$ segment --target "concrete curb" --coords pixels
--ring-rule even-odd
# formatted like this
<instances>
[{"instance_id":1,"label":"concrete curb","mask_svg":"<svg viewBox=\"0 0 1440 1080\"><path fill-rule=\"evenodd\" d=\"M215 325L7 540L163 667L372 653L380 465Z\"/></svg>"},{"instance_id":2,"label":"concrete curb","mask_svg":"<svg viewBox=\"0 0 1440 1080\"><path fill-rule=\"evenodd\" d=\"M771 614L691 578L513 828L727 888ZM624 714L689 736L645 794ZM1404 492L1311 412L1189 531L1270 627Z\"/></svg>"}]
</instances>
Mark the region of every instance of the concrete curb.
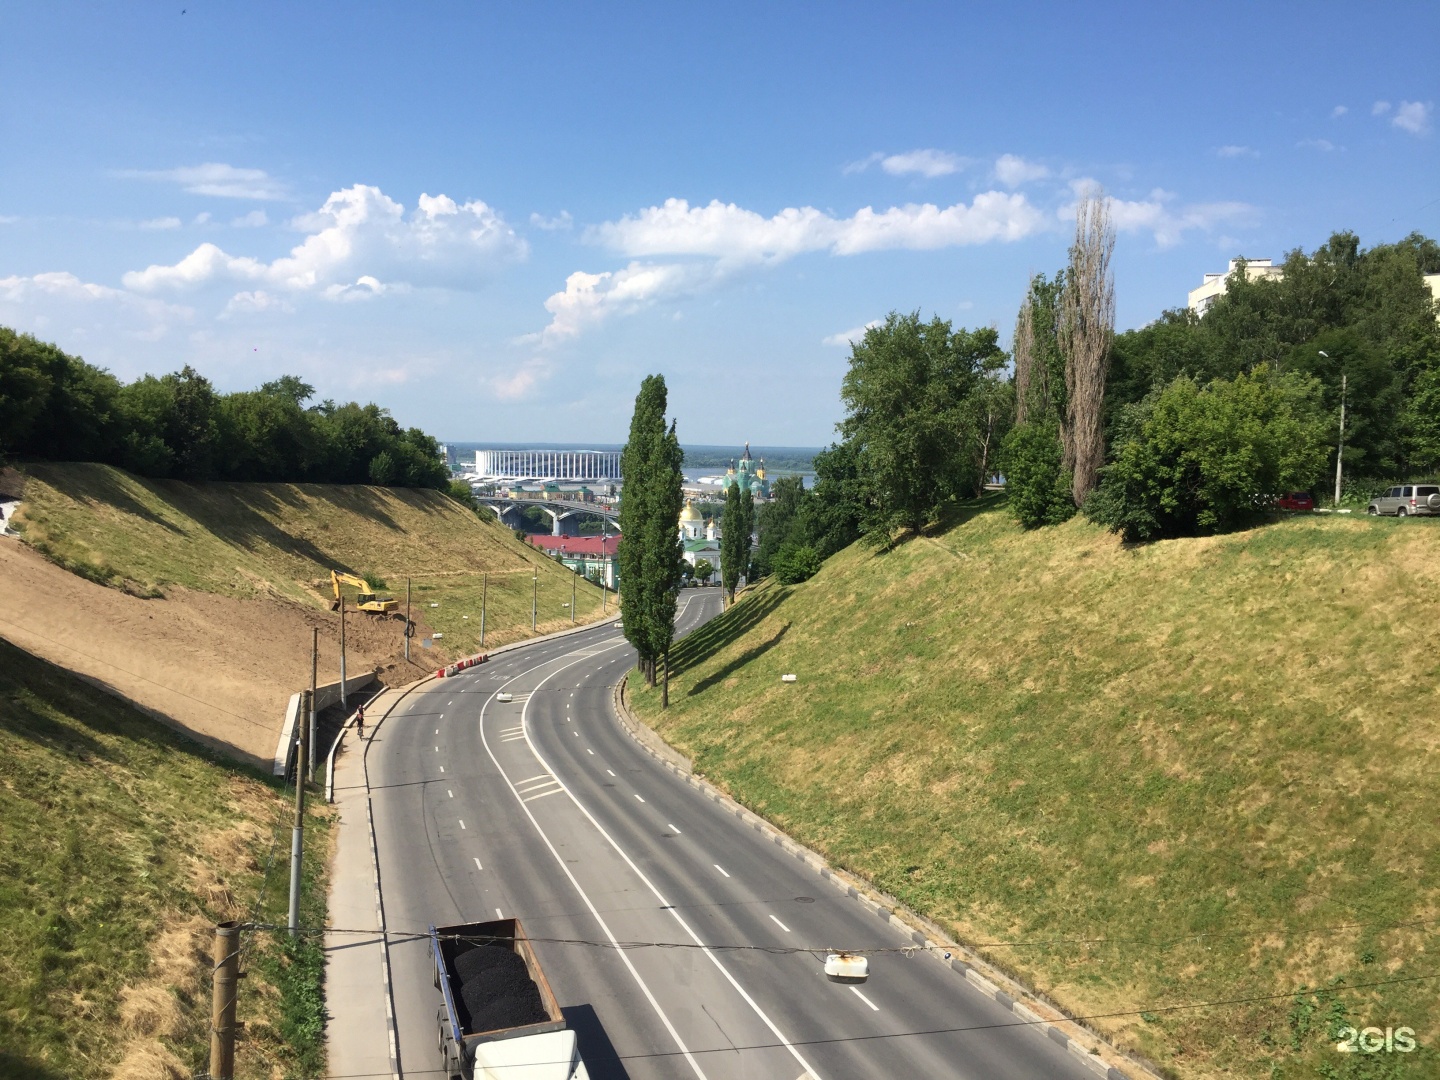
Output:
<instances>
[{"instance_id":1,"label":"concrete curb","mask_svg":"<svg viewBox=\"0 0 1440 1080\"><path fill-rule=\"evenodd\" d=\"M1163 1080L1159 1073L1106 1042L1103 1038L988 963L966 947L949 939L940 927L854 877L831 867L819 854L802 845L694 773L692 763L632 712L626 699L628 675L613 688L613 707L622 727L640 746L697 791L766 837L876 915L909 935L918 950L923 950L964 977L973 987L1011 1011L1022 1023L1030 1025L1071 1052L1093 1072L1107 1080ZM1124 1063L1123 1069L1102 1056L1105 1052Z\"/></svg>"}]
</instances>

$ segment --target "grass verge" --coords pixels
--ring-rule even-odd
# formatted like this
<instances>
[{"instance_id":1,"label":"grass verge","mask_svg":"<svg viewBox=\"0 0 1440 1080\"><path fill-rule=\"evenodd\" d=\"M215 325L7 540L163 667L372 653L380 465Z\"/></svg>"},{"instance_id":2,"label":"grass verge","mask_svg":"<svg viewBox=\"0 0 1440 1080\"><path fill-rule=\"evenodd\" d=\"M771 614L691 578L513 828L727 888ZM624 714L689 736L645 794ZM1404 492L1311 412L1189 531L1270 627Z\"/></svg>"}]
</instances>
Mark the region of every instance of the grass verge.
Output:
<instances>
[{"instance_id":1,"label":"grass verge","mask_svg":"<svg viewBox=\"0 0 1440 1080\"><path fill-rule=\"evenodd\" d=\"M290 800L267 777L225 764L162 725L63 671L0 640L0 884L0 1076L44 1080L75 1076L119 1078L184 1077L208 1067L211 942L214 922L232 919L284 922ZM239 1014L247 1027L237 1055L237 1075L246 1078L323 1075L319 941L294 952L275 934L246 934ZM322 805L309 817L304 919L323 923L331 814Z\"/></svg>"},{"instance_id":2,"label":"grass verge","mask_svg":"<svg viewBox=\"0 0 1440 1080\"><path fill-rule=\"evenodd\" d=\"M1304 517L1235 535L1128 548L1083 521L1026 534L990 498L966 509L946 531L881 552L855 547L832 558L816 578L792 589L765 585L678 645L668 713L633 679L635 708L715 783L830 859L934 920L1077 1015L1111 1014L1092 1026L1178 1077L1420 1077L1440 1074L1440 960L1432 936L1440 906L1440 796L1431 767L1440 734L1440 522ZM1413 1027L1419 1050L1368 1054L1336 1051L1345 1027Z\"/></svg>"}]
</instances>

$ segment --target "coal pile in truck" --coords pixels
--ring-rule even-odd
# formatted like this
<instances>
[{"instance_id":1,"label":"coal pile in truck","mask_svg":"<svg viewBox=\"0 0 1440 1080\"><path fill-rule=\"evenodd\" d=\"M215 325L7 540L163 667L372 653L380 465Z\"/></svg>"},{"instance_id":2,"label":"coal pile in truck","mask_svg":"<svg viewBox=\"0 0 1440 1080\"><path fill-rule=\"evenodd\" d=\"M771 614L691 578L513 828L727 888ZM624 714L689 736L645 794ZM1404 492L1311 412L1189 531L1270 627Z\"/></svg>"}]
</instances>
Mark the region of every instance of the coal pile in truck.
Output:
<instances>
[{"instance_id":1,"label":"coal pile in truck","mask_svg":"<svg viewBox=\"0 0 1440 1080\"><path fill-rule=\"evenodd\" d=\"M460 997L465 1015L460 1018L467 1032L474 1033L544 1022L548 1019L538 987L530 977L524 959L509 948L499 945L480 945L455 956L454 968L461 985Z\"/></svg>"}]
</instances>

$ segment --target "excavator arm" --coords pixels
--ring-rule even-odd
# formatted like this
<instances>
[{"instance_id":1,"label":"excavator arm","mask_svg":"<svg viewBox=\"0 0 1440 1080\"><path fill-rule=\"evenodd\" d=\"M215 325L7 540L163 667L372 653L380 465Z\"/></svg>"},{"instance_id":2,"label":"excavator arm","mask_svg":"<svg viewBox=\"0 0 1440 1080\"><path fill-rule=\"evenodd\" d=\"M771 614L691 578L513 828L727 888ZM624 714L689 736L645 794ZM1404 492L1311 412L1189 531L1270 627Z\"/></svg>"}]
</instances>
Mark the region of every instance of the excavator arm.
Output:
<instances>
[{"instance_id":1,"label":"excavator arm","mask_svg":"<svg viewBox=\"0 0 1440 1080\"><path fill-rule=\"evenodd\" d=\"M359 592L356 605L358 609L367 613L388 615L398 611L399 603L393 599L377 597L369 583L362 578L357 576L332 570L331 577L335 599L332 605L332 610L338 610L342 595L341 584L354 586Z\"/></svg>"}]
</instances>

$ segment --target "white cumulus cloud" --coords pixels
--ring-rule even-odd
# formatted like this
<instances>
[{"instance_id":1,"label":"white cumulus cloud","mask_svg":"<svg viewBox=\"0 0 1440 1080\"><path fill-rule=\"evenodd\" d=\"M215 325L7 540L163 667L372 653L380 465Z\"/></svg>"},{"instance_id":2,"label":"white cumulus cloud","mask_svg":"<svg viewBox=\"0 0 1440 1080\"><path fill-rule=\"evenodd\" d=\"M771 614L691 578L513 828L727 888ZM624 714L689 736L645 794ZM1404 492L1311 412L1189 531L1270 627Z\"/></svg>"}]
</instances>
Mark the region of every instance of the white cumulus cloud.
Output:
<instances>
[{"instance_id":1,"label":"white cumulus cloud","mask_svg":"<svg viewBox=\"0 0 1440 1080\"><path fill-rule=\"evenodd\" d=\"M244 215L232 219L230 224L234 227L241 228L255 228L269 225L269 217L263 209L256 209Z\"/></svg>"},{"instance_id":2,"label":"white cumulus cloud","mask_svg":"<svg viewBox=\"0 0 1440 1080\"><path fill-rule=\"evenodd\" d=\"M1373 116L1379 116L1388 113L1391 108L1391 102L1378 99L1372 106L1371 112Z\"/></svg>"},{"instance_id":3,"label":"white cumulus cloud","mask_svg":"<svg viewBox=\"0 0 1440 1080\"><path fill-rule=\"evenodd\" d=\"M1151 232L1159 248L1170 248L1181 241L1185 233L1196 230L1208 232L1223 224L1234 223L1244 224L1258 216L1255 207L1242 202L1211 202L1179 205L1174 193L1155 188L1147 199L1137 200L1111 199L1111 217L1118 232ZM1100 190L1098 183L1092 179L1084 178L1072 182L1072 188L1077 195ZM1059 212L1061 219L1074 220L1075 208L1074 203Z\"/></svg>"},{"instance_id":4,"label":"white cumulus cloud","mask_svg":"<svg viewBox=\"0 0 1440 1080\"><path fill-rule=\"evenodd\" d=\"M188 193L217 197L272 201L287 198L285 186L261 169L235 167L229 164L212 162L164 170L123 170L115 174L123 178L142 179L175 183Z\"/></svg>"},{"instance_id":5,"label":"white cumulus cloud","mask_svg":"<svg viewBox=\"0 0 1440 1080\"><path fill-rule=\"evenodd\" d=\"M842 255L885 249L929 249L1024 238L1044 227L1044 216L1020 194L989 192L978 195L970 205L959 203L942 209L934 204L910 204L879 211L867 206L848 218L837 218L812 207L787 208L768 218L752 210L714 200L706 206L691 206L685 199L675 199L588 229L585 238L633 257L676 254L708 256L734 262L779 261L805 252L826 251Z\"/></svg>"},{"instance_id":6,"label":"white cumulus cloud","mask_svg":"<svg viewBox=\"0 0 1440 1080\"><path fill-rule=\"evenodd\" d=\"M81 337L85 331L74 328L87 327L111 333L122 333L150 341L163 337L173 324L188 321L194 317L194 310L100 284L86 282L70 272L47 272L28 276L0 277L0 323L37 331L58 327Z\"/></svg>"},{"instance_id":7,"label":"white cumulus cloud","mask_svg":"<svg viewBox=\"0 0 1440 1080\"><path fill-rule=\"evenodd\" d=\"M953 154L935 149L920 149L904 153L891 155L881 158L879 163L884 171L892 175L918 175L930 178L953 174L966 166L965 160Z\"/></svg>"},{"instance_id":8,"label":"white cumulus cloud","mask_svg":"<svg viewBox=\"0 0 1440 1080\"><path fill-rule=\"evenodd\" d=\"M1332 110L1330 114L1331 118L1338 118L1348 113L1348 107L1344 105L1336 105Z\"/></svg>"},{"instance_id":9,"label":"white cumulus cloud","mask_svg":"<svg viewBox=\"0 0 1440 1080\"><path fill-rule=\"evenodd\" d=\"M838 333L826 336L822 340L822 344L828 346L848 346L863 339L866 330L881 325L881 320L872 320L864 324Z\"/></svg>"},{"instance_id":10,"label":"white cumulus cloud","mask_svg":"<svg viewBox=\"0 0 1440 1080\"><path fill-rule=\"evenodd\" d=\"M1417 135L1425 134L1430 129L1430 116L1433 109L1433 103L1402 101L1391 121L1392 125Z\"/></svg>"},{"instance_id":11,"label":"white cumulus cloud","mask_svg":"<svg viewBox=\"0 0 1440 1080\"><path fill-rule=\"evenodd\" d=\"M1026 183L1045 178L1050 175L1050 169L1037 163L1028 162L1019 156L1004 153L996 162L995 175L1001 183L1012 189Z\"/></svg>"},{"instance_id":12,"label":"white cumulus cloud","mask_svg":"<svg viewBox=\"0 0 1440 1080\"><path fill-rule=\"evenodd\" d=\"M310 234L286 256L267 262L248 256L231 254L212 243L204 243L176 263L155 265L123 275L124 286L141 292L193 288L216 282L254 283L298 291L317 290L337 300L382 293L390 288L413 283L462 287L473 284L478 275L498 262L526 255L526 245L494 210L480 200L459 204L446 195L420 195L416 208L407 214L404 206L370 185L358 185L333 193L318 211L296 218L294 226Z\"/></svg>"},{"instance_id":13,"label":"white cumulus cloud","mask_svg":"<svg viewBox=\"0 0 1440 1080\"><path fill-rule=\"evenodd\" d=\"M708 264L649 264L634 262L621 270L596 273L577 271L567 277L565 290L549 296L544 305L553 319L538 338L544 344L552 344L576 336L589 326L596 324L617 313L630 313L661 300L680 297L714 281L720 271Z\"/></svg>"},{"instance_id":14,"label":"white cumulus cloud","mask_svg":"<svg viewBox=\"0 0 1440 1080\"><path fill-rule=\"evenodd\" d=\"M229 318L238 315L276 311L294 311L293 306L281 298L264 290L240 291L230 298L220 317Z\"/></svg>"},{"instance_id":15,"label":"white cumulus cloud","mask_svg":"<svg viewBox=\"0 0 1440 1080\"><path fill-rule=\"evenodd\" d=\"M573 218L568 211L562 209L558 215L548 218L537 212L532 213L529 220L533 226L545 231L562 231L571 229L573 225Z\"/></svg>"}]
</instances>

